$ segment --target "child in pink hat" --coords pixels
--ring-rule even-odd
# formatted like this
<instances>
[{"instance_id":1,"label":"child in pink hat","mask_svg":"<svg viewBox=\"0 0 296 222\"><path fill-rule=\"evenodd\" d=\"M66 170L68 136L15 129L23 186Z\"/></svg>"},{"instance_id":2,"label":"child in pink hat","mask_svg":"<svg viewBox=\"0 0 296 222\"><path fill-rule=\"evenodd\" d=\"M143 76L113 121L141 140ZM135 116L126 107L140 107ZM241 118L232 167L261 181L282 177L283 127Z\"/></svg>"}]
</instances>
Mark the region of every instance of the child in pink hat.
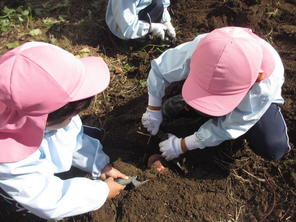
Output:
<instances>
[{"instance_id":1,"label":"child in pink hat","mask_svg":"<svg viewBox=\"0 0 296 222\"><path fill-rule=\"evenodd\" d=\"M196 116L205 116L209 119L191 135L181 138L171 134L168 138L159 144L162 155L166 160L171 160L190 150L215 146L227 140L233 140L243 135L255 153L269 160L278 160L290 150L287 128L279 107L284 101L281 95L281 90L284 80L284 70L282 62L276 50L267 42L253 33L250 29L238 27L226 27L216 29L209 33L198 35L193 41L182 44L173 49L169 49L151 63L151 69L147 80L148 88L148 107L142 117L142 125L153 135L157 134L164 117L170 120L182 114L185 109L194 110ZM166 88L170 83L186 79L182 88L182 95L178 95L162 102Z\"/></svg>"},{"instance_id":2,"label":"child in pink hat","mask_svg":"<svg viewBox=\"0 0 296 222\"><path fill-rule=\"evenodd\" d=\"M60 219L98 209L103 205L107 198L115 197L124 187L115 182L115 178L127 179L127 176L117 170L110 165L108 156L104 153L95 128L82 126L78 113L87 108L96 94L100 93L108 86L110 78L108 68L105 62L99 57L89 57L81 59L77 59L70 53L54 45L38 42L28 42L4 54L0 59L0 188L14 200L19 203L30 212L44 219ZM93 179L79 177L63 180L54 174L69 171L72 165L92 174Z\"/></svg>"}]
</instances>

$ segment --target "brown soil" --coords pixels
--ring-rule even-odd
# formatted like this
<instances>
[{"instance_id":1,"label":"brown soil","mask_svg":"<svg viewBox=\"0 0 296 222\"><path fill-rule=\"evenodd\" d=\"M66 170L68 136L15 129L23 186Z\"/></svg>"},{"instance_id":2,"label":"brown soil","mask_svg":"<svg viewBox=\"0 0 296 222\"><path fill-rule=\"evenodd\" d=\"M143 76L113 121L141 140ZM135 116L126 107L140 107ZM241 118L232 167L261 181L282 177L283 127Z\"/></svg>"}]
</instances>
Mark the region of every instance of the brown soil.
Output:
<instances>
[{"instance_id":1,"label":"brown soil","mask_svg":"<svg viewBox=\"0 0 296 222\"><path fill-rule=\"evenodd\" d=\"M295 103L296 75L296 0L182 0L171 0L171 13L178 37L177 44L191 40L198 34L211 31L215 28L229 25L249 27L256 33L270 42L278 51L284 61L286 81L283 88L285 103L282 108L288 127L292 151L280 161L266 161L254 154L243 139L224 143L216 147L193 151L187 154L180 161L181 169L172 164L168 164L169 170L165 173L159 173L146 167L147 160L150 155L158 152L158 138L148 137L140 127L140 120L147 102L146 89L143 83L148 74L150 61L170 46L166 44L157 45L154 41L143 46L138 43L124 42L112 36L104 23L106 1L101 1L97 7L89 1L83 0L72 4L67 10L63 9L62 13L71 14L71 19L66 23L54 25L48 30L47 35L54 35L58 40L58 44L74 53L87 46L93 54L104 56L111 70L112 78L110 86L104 94L100 95L90 111L84 113L83 119L87 123L103 127L106 133L102 141L106 153L108 153L114 162L114 166L128 175L137 175L140 180L150 180L138 189L124 190L116 199L108 200L102 208L94 212L65 219L67 221L133 222L148 222L152 221L163 222L228 221L296 221L296 165L294 145L296 144ZM190 135L202 122L189 118L183 118L164 125L162 129L180 136ZM6 217L0 221L38 221L39 219L29 214L23 215L16 213L2 200L0 213ZM180 88L180 83L169 88L168 94L176 94ZM92 12L89 19L77 25L77 21L85 16L88 11ZM73 43L66 47L62 41L65 36ZM62 11L53 11L58 15ZM73 170L72 174L81 173Z\"/></svg>"}]
</instances>

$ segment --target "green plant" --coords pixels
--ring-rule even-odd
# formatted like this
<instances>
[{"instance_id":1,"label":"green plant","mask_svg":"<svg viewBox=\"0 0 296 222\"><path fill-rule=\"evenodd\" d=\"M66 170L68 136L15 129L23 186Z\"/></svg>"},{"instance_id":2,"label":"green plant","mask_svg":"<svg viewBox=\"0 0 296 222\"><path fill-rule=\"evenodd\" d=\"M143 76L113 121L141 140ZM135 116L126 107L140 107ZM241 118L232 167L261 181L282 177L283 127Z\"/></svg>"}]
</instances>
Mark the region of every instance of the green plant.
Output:
<instances>
[{"instance_id":1,"label":"green plant","mask_svg":"<svg viewBox=\"0 0 296 222\"><path fill-rule=\"evenodd\" d=\"M132 65L128 63L122 65L124 66L122 67L123 71L127 73L128 72L135 70L135 66Z\"/></svg>"},{"instance_id":2,"label":"green plant","mask_svg":"<svg viewBox=\"0 0 296 222\"><path fill-rule=\"evenodd\" d=\"M146 88L147 87L147 83L146 79L144 80L140 79L142 80L139 80L139 83L142 88Z\"/></svg>"},{"instance_id":3,"label":"green plant","mask_svg":"<svg viewBox=\"0 0 296 222\"><path fill-rule=\"evenodd\" d=\"M29 24L32 21L31 10L30 8L24 8L23 6L19 6L19 7L15 9L13 8L9 8L6 6L1 10L0 23L0 31L3 32L8 32L11 28L15 28L17 26L21 24L26 24L27 28Z\"/></svg>"},{"instance_id":4,"label":"green plant","mask_svg":"<svg viewBox=\"0 0 296 222\"><path fill-rule=\"evenodd\" d=\"M42 4L42 7L47 10L50 11L52 11L63 8L68 8L70 5L70 0L63 0L56 2L57 1L52 2L54 1L47 1Z\"/></svg>"}]
</instances>

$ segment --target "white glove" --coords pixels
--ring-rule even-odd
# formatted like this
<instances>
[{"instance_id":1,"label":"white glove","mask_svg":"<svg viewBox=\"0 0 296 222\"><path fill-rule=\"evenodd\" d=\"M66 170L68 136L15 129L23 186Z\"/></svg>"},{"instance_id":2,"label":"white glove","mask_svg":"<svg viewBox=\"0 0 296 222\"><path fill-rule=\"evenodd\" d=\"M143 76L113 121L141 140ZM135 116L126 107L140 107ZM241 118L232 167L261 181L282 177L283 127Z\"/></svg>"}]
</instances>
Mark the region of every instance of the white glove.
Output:
<instances>
[{"instance_id":1,"label":"white glove","mask_svg":"<svg viewBox=\"0 0 296 222\"><path fill-rule=\"evenodd\" d=\"M167 29L167 28L164 24L158 23L151 23L150 26L150 31L154 37L155 36L158 37L162 40L164 40L165 36L165 32Z\"/></svg>"},{"instance_id":2,"label":"white glove","mask_svg":"<svg viewBox=\"0 0 296 222\"><path fill-rule=\"evenodd\" d=\"M142 122L143 126L147 129L147 131L153 135L156 135L159 129L161 123L163 119L161 110L150 110L148 107L142 117Z\"/></svg>"},{"instance_id":3,"label":"white glove","mask_svg":"<svg viewBox=\"0 0 296 222\"><path fill-rule=\"evenodd\" d=\"M181 148L181 138L179 138L172 134L168 134L169 136L169 138L168 139L163 141L159 143L160 150L162 153L161 155L167 160L169 161L176 158L182 154L183 152Z\"/></svg>"},{"instance_id":4,"label":"white glove","mask_svg":"<svg viewBox=\"0 0 296 222\"><path fill-rule=\"evenodd\" d=\"M164 25L165 25L167 29L167 33L169 37L174 38L172 39L176 38L176 34L175 29L170 21L169 22L165 22Z\"/></svg>"}]
</instances>

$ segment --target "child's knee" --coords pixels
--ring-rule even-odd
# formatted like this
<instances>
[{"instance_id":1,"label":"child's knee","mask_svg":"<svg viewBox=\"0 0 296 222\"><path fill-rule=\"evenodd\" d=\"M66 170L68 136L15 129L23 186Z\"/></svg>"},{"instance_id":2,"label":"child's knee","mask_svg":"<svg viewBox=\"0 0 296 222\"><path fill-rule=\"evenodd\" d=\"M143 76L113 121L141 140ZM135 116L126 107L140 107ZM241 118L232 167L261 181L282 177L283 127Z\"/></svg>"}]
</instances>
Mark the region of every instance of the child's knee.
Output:
<instances>
[{"instance_id":1,"label":"child's knee","mask_svg":"<svg viewBox=\"0 0 296 222\"><path fill-rule=\"evenodd\" d=\"M262 156L264 159L269 160L279 160L286 154L290 151L290 146L286 143L273 143L271 144L267 144L265 151Z\"/></svg>"}]
</instances>

